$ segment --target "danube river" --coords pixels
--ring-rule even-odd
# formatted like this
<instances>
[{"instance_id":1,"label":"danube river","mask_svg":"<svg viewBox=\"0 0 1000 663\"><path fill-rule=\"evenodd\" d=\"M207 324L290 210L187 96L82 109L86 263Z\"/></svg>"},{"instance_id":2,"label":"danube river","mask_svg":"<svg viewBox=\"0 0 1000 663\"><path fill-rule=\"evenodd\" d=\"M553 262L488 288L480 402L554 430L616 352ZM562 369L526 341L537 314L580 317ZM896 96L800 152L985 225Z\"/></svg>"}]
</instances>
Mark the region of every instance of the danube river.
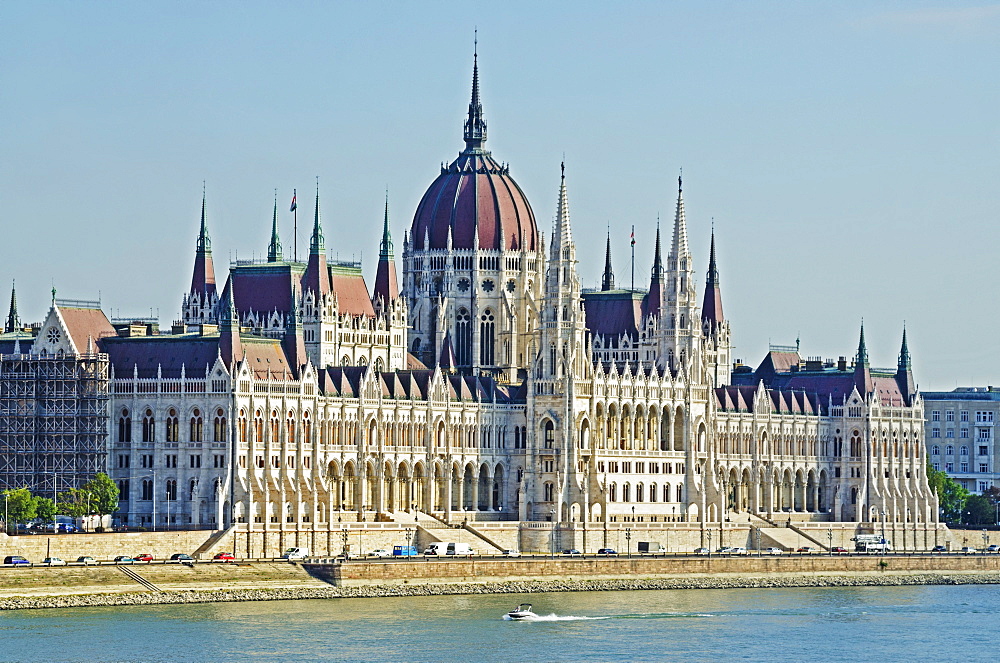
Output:
<instances>
[{"instance_id":1,"label":"danube river","mask_svg":"<svg viewBox=\"0 0 1000 663\"><path fill-rule=\"evenodd\" d=\"M639 591L314 600L0 612L0 661L514 661L766 661L843 660L847 661L946 660L981 661L995 654L995 635L1000 629L1000 586L889 587ZM506 621L502 616L520 600L531 600L540 619L528 622Z\"/></svg>"}]
</instances>

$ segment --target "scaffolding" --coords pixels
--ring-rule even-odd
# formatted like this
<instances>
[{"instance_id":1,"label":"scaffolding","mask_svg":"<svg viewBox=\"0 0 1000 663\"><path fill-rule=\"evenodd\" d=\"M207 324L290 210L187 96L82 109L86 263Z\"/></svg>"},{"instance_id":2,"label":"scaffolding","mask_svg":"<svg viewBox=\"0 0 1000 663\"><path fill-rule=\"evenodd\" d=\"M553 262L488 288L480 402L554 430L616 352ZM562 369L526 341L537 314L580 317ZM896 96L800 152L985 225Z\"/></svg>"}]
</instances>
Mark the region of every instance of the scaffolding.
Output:
<instances>
[{"instance_id":1,"label":"scaffolding","mask_svg":"<svg viewBox=\"0 0 1000 663\"><path fill-rule=\"evenodd\" d=\"M0 355L0 489L28 487L36 495L54 498L57 494L87 482L97 473L106 471L109 422L109 362L107 354L90 354L55 356L13 355Z\"/></svg>"}]
</instances>

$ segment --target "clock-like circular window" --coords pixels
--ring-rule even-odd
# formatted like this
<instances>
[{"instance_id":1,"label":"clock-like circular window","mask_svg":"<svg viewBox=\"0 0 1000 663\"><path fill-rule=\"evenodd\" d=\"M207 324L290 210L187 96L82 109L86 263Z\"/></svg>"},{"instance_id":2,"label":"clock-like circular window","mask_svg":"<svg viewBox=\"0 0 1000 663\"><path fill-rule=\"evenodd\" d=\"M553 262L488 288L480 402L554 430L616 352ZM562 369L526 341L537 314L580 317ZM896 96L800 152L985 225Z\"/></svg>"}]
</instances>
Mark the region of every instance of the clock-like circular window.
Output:
<instances>
[{"instance_id":1,"label":"clock-like circular window","mask_svg":"<svg viewBox=\"0 0 1000 663\"><path fill-rule=\"evenodd\" d=\"M469 290L471 284L469 279L465 278L462 278L458 281L457 286L460 291L465 292Z\"/></svg>"},{"instance_id":2,"label":"clock-like circular window","mask_svg":"<svg viewBox=\"0 0 1000 663\"><path fill-rule=\"evenodd\" d=\"M495 287L494 281L491 279L487 279L482 282L482 287L484 291L488 292L492 292Z\"/></svg>"},{"instance_id":3,"label":"clock-like circular window","mask_svg":"<svg viewBox=\"0 0 1000 663\"><path fill-rule=\"evenodd\" d=\"M515 292L516 288L516 283L514 279L511 279L507 281L506 286L507 291L511 293Z\"/></svg>"},{"instance_id":4,"label":"clock-like circular window","mask_svg":"<svg viewBox=\"0 0 1000 663\"><path fill-rule=\"evenodd\" d=\"M47 333L47 339L49 343L53 344L57 344L61 337L60 331L54 328L50 328Z\"/></svg>"}]
</instances>

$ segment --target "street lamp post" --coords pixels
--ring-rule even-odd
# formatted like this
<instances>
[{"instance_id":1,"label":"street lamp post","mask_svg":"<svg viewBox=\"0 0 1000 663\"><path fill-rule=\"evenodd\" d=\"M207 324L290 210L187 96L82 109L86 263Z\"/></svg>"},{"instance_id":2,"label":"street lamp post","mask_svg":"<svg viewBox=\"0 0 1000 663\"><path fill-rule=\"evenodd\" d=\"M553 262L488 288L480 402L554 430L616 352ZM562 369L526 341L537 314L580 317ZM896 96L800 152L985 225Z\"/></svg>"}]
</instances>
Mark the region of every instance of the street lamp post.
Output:
<instances>
[{"instance_id":1,"label":"street lamp post","mask_svg":"<svg viewBox=\"0 0 1000 663\"><path fill-rule=\"evenodd\" d=\"M832 527L828 529L828 550L830 555L832 556L833 552L832 539L833 541L833 531Z\"/></svg>"},{"instance_id":2,"label":"street lamp post","mask_svg":"<svg viewBox=\"0 0 1000 663\"><path fill-rule=\"evenodd\" d=\"M413 536L416 531L412 528L406 528L407 539L408 543L407 557L409 557L411 550L413 546Z\"/></svg>"},{"instance_id":3,"label":"street lamp post","mask_svg":"<svg viewBox=\"0 0 1000 663\"><path fill-rule=\"evenodd\" d=\"M552 510L550 510L552 526L550 532L550 557L554 560L555 550L555 529L556 525L555 518L556 512L553 508Z\"/></svg>"},{"instance_id":4,"label":"street lamp post","mask_svg":"<svg viewBox=\"0 0 1000 663\"><path fill-rule=\"evenodd\" d=\"M983 546L983 554L985 554L988 543L989 537L988 532L985 528L982 530Z\"/></svg>"},{"instance_id":5,"label":"street lamp post","mask_svg":"<svg viewBox=\"0 0 1000 663\"><path fill-rule=\"evenodd\" d=\"M885 546L886 542L885 533L885 523L886 513L883 507L881 511L881 527L882 531L881 542L881 553L884 558L886 551Z\"/></svg>"},{"instance_id":6,"label":"street lamp post","mask_svg":"<svg viewBox=\"0 0 1000 663\"><path fill-rule=\"evenodd\" d=\"M627 544L627 557L631 558L630 557L631 549L630 543L631 537L631 528L626 528L626 535L625 533Z\"/></svg>"},{"instance_id":7,"label":"street lamp post","mask_svg":"<svg viewBox=\"0 0 1000 663\"><path fill-rule=\"evenodd\" d=\"M712 551L712 531L713 530L709 529L706 531L708 543L708 555L710 558Z\"/></svg>"}]
</instances>

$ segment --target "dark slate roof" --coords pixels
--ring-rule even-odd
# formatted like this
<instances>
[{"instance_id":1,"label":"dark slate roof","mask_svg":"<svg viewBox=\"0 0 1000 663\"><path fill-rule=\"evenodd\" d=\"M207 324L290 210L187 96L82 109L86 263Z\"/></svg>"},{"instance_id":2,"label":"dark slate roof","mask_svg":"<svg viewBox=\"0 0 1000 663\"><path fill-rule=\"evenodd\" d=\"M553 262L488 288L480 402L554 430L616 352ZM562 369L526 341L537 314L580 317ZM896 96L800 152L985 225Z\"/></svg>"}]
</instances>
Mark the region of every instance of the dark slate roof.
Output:
<instances>
[{"instance_id":1,"label":"dark slate roof","mask_svg":"<svg viewBox=\"0 0 1000 663\"><path fill-rule=\"evenodd\" d=\"M606 337L610 341L624 335L637 340L642 320L646 293L626 290L612 290L610 291L595 291L583 293L586 327L596 336Z\"/></svg>"}]
</instances>

